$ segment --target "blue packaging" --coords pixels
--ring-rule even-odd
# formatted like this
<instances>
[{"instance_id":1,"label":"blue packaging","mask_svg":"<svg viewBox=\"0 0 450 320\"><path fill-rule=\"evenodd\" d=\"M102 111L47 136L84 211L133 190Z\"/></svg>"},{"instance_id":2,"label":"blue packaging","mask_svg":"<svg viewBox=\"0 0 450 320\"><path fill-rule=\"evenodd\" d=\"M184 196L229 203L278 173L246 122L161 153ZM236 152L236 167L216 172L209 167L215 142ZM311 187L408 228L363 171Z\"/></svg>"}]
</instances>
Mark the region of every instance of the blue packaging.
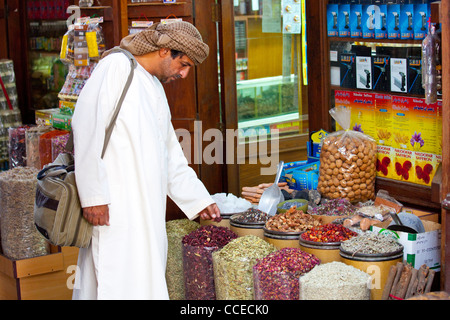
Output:
<instances>
[{"instance_id":1,"label":"blue packaging","mask_svg":"<svg viewBox=\"0 0 450 320\"><path fill-rule=\"evenodd\" d=\"M414 34L414 39L419 40L425 39L426 36L428 31L428 20L430 15L429 4L414 4L414 20L413 24Z\"/></svg>"},{"instance_id":2,"label":"blue packaging","mask_svg":"<svg viewBox=\"0 0 450 320\"><path fill-rule=\"evenodd\" d=\"M398 4L387 4L387 23L388 39L400 39L400 5Z\"/></svg>"},{"instance_id":3,"label":"blue packaging","mask_svg":"<svg viewBox=\"0 0 450 320\"><path fill-rule=\"evenodd\" d=\"M337 4L328 4L327 7L327 33L329 37L337 37L339 36L338 25L338 15L339 9Z\"/></svg>"},{"instance_id":4,"label":"blue packaging","mask_svg":"<svg viewBox=\"0 0 450 320\"><path fill-rule=\"evenodd\" d=\"M320 161L316 161L308 164L297 166L298 162L294 162L292 166L289 162L289 164L285 165L282 173L282 180L287 182L290 189L299 190L313 190L317 189L319 174Z\"/></svg>"},{"instance_id":5,"label":"blue packaging","mask_svg":"<svg viewBox=\"0 0 450 320\"><path fill-rule=\"evenodd\" d=\"M387 39L388 35L387 30L387 6L386 4L382 4L377 6L375 16L375 39Z\"/></svg>"},{"instance_id":6,"label":"blue packaging","mask_svg":"<svg viewBox=\"0 0 450 320\"><path fill-rule=\"evenodd\" d=\"M362 36L362 5L360 4L351 4L350 7L350 25L351 37L354 38L361 38Z\"/></svg>"},{"instance_id":7,"label":"blue packaging","mask_svg":"<svg viewBox=\"0 0 450 320\"><path fill-rule=\"evenodd\" d=\"M414 5L412 4L403 4L400 8L400 23L401 39L414 39L413 20L414 22Z\"/></svg>"},{"instance_id":8,"label":"blue packaging","mask_svg":"<svg viewBox=\"0 0 450 320\"><path fill-rule=\"evenodd\" d=\"M362 8L362 33L363 38L368 38L370 39L375 37L375 6L373 5L363 5Z\"/></svg>"},{"instance_id":9,"label":"blue packaging","mask_svg":"<svg viewBox=\"0 0 450 320\"><path fill-rule=\"evenodd\" d=\"M339 37L350 37L350 12L351 14L350 8L350 4L339 4L338 7L339 7L338 18L338 23Z\"/></svg>"}]
</instances>

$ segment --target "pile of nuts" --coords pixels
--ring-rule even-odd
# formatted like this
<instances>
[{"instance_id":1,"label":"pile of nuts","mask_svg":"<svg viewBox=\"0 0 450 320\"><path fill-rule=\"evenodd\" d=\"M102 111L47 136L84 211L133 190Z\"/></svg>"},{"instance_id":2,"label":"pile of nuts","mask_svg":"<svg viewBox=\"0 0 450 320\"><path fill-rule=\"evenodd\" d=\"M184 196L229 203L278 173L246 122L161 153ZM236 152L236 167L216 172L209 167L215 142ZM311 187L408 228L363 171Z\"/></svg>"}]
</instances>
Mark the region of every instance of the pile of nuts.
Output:
<instances>
[{"instance_id":1,"label":"pile of nuts","mask_svg":"<svg viewBox=\"0 0 450 320\"><path fill-rule=\"evenodd\" d=\"M265 228L269 230L275 231L288 232L299 232L311 229L312 227L320 225L320 221L312 216L313 215L306 214L301 210L296 210L295 206L289 209L284 213L280 213L273 216L266 222Z\"/></svg>"},{"instance_id":2,"label":"pile of nuts","mask_svg":"<svg viewBox=\"0 0 450 320\"><path fill-rule=\"evenodd\" d=\"M353 131L347 131L342 134L336 135L329 135L323 141L320 160L320 166L318 186L318 191L325 197L332 199L345 198L352 202L365 201L374 198L375 194L376 160L377 149L375 141L369 137L359 132Z\"/></svg>"}]
</instances>

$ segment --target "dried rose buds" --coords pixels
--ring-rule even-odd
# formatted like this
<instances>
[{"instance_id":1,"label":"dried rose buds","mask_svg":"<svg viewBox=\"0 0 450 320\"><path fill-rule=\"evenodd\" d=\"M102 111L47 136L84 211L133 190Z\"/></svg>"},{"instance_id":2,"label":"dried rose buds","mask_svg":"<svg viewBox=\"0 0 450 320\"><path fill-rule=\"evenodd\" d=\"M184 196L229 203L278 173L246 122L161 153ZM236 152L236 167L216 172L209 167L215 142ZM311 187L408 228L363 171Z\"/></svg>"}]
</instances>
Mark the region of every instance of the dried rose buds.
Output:
<instances>
[{"instance_id":1,"label":"dried rose buds","mask_svg":"<svg viewBox=\"0 0 450 320\"><path fill-rule=\"evenodd\" d=\"M301 236L302 239L308 241L328 243L335 242L341 242L349 239L353 237L358 235L357 233L341 225L335 224L326 224L324 225L317 226L303 233Z\"/></svg>"}]
</instances>

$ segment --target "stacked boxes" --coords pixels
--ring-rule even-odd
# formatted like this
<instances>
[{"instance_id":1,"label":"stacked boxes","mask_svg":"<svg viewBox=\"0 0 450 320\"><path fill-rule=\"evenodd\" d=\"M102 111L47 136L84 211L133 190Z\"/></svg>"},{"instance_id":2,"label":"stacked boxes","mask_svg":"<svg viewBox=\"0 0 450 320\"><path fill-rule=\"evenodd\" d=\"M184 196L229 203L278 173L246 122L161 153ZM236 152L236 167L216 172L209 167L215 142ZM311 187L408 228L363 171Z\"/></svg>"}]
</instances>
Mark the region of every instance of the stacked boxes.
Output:
<instances>
[{"instance_id":1,"label":"stacked boxes","mask_svg":"<svg viewBox=\"0 0 450 320\"><path fill-rule=\"evenodd\" d=\"M327 20L328 36L333 37L350 37L372 39L414 39L419 40L424 39L427 34L428 26L427 22L430 12L429 3L403 4L390 3L386 4L376 0L370 1L359 1L360 4L351 4L347 1L329 1L327 8Z\"/></svg>"},{"instance_id":2,"label":"stacked boxes","mask_svg":"<svg viewBox=\"0 0 450 320\"><path fill-rule=\"evenodd\" d=\"M377 176L426 185L430 185L441 159L442 141L442 104L440 100L435 104L426 105L425 99L387 94L366 92L357 92L341 90L335 90L335 105L351 108L351 129L361 131L375 139L378 145Z\"/></svg>"}]
</instances>

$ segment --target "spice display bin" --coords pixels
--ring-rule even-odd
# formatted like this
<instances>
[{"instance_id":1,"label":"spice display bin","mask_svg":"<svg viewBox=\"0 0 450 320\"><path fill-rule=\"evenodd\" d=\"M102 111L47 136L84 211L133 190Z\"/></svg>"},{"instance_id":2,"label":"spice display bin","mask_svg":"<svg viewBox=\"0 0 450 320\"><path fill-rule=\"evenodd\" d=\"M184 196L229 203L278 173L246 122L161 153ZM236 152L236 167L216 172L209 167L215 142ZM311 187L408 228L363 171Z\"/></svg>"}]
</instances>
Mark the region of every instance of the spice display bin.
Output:
<instances>
[{"instance_id":1,"label":"spice display bin","mask_svg":"<svg viewBox=\"0 0 450 320\"><path fill-rule=\"evenodd\" d=\"M342 262L346 264L354 267L371 275L372 277L371 300L380 300L384 289L384 286L387 280L391 266L393 266L402 261L403 253L403 247L402 249L391 253L381 254L369 254L353 253L347 252L341 249L340 252Z\"/></svg>"},{"instance_id":2,"label":"spice display bin","mask_svg":"<svg viewBox=\"0 0 450 320\"><path fill-rule=\"evenodd\" d=\"M301 235L298 242L300 249L306 252L314 255L319 258L322 264L331 262L335 261L339 262L341 261L340 250L340 246L341 242L328 243L307 241L301 238Z\"/></svg>"},{"instance_id":3,"label":"spice display bin","mask_svg":"<svg viewBox=\"0 0 450 320\"><path fill-rule=\"evenodd\" d=\"M209 219L207 220L200 218L200 225L212 225L230 228L230 217L235 213L221 213L222 220L219 222L218 222L213 219Z\"/></svg>"},{"instance_id":4,"label":"spice display bin","mask_svg":"<svg viewBox=\"0 0 450 320\"><path fill-rule=\"evenodd\" d=\"M302 232L285 232L270 230L263 227L264 240L272 244L279 249L284 248L299 248L299 237Z\"/></svg>"},{"instance_id":5,"label":"spice display bin","mask_svg":"<svg viewBox=\"0 0 450 320\"><path fill-rule=\"evenodd\" d=\"M230 219L230 229L238 235L238 237L249 235L253 235L258 237L262 239L264 239L264 233L263 226L264 228L264 223L242 223L235 221L232 219Z\"/></svg>"},{"instance_id":6,"label":"spice display bin","mask_svg":"<svg viewBox=\"0 0 450 320\"><path fill-rule=\"evenodd\" d=\"M70 273L68 267L77 265L78 253L78 248L70 247L52 247L52 254L27 259L15 260L10 259L3 255L0 255L0 300L68 300L72 299L72 288L68 288L74 283L68 278L73 277L74 273Z\"/></svg>"}]
</instances>

